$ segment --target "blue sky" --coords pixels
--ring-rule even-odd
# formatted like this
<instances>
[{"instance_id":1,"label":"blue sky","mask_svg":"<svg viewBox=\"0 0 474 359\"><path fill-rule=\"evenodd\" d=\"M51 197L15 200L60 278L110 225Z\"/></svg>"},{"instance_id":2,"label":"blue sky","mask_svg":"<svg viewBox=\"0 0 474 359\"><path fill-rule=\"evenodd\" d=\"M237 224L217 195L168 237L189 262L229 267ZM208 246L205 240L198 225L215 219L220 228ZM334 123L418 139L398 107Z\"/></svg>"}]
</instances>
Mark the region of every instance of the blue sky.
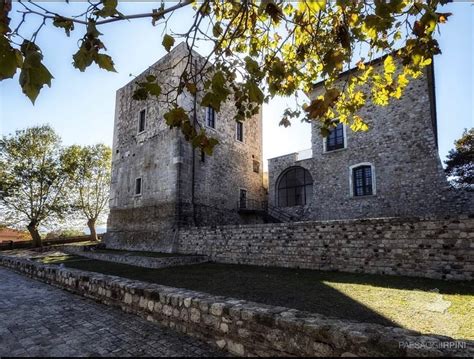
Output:
<instances>
[{"instance_id":1,"label":"blue sky","mask_svg":"<svg viewBox=\"0 0 474 359\"><path fill-rule=\"evenodd\" d=\"M41 31L37 40L45 55L44 61L55 77L51 88L44 88L34 105L22 94L16 78L0 82L0 134L7 134L32 125L50 123L62 137L64 144L92 144L100 142L112 145L115 98L115 91L131 80L130 74L137 75L166 53L162 46L163 27L153 27L148 19L142 19L108 25L99 29L104 33L102 39L115 62L118 74L99 70L94 64L83 73L71 66L73 52L77 52L77 40L83 35L84 29L79 24L68 39L64 31L50 26ZM440 155L442 159L453 146L453 141L460 137L464 128L474 127L474 111L472 107L474 100L474 6L468 2L456 2L445 6L443 10L454 14L443 27L438 37L443 54L435 58L435 71ZM295 121L290 128L278 127L281 113L289 100L277 98L263 108L264 144L264 159L310 148L310 126ZM168 28L176 32L184 31L189 25L191 11L182 8L174 17ZM128 3L120 3L120 10L125 13L148 12L156 3ZM50 2L41 3L52 10L63 9L66 5ZM70 3L69 8L74 12L83 7L83 3ZM32 18L31 29L39 25L38 18ZM13 25L19 21L19 16L14 14L12 19ZM14 10L19 9L18 4L14 2Z\"/></svg>"}]
</instances>

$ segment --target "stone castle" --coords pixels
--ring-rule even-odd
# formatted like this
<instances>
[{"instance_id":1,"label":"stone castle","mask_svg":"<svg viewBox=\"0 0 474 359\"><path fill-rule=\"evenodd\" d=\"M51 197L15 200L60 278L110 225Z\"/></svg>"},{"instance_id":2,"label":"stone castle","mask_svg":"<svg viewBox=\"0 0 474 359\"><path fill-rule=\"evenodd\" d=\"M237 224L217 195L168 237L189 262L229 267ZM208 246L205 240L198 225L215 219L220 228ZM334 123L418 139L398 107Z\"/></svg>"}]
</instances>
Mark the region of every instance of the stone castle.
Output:
<instances>
[{"instance_id":1,"label":"stone castle","mask_svg":"<svg viewBox=\"0 0 474 359\"><path fill-rule=\"evenodd\" d=\"M437 149L437 128L433 68L429 69L423 77L410 83L402 99L382 108L369 104L360 113L370 126L369 132L353 132L342 123L334 128L328 137L322 138L318 124L312 124L312 149L269 160L269 189L264 189L262 149L262 112L243 123L234 122L235 107L229 100L217 114L213 109L199 106L203 93L198 91L196 98L185 92L178 96L178 104L195 115L194 122L220 141L213 155L207 156L191 147L178 129L170 130L162 116L169 108L165 100L134 101L132 97L135 87L134 83L151 74L162 79L162 87L175 86L183 69L183 58L190 54L185 43L179 45L131 82L117 91L114 134L110 212L106 242L109 247L172 251L180 228L234 224L390 217L406 217L441 216L474 212L474 203L450 189L444 174ZM315 86L313 97L322 90L320 84ZM203 58L193 52L193 56L199 61ZM382 66L382 61L378 60L375 66Z\"/></svg>"},{"instance_id":2,"label":"stone castle","mask_svg":"<svg viewBox=\"0 0 474 359\"><path fill-rule=\"evenodd\" d=\"M261 203L265 198L263 182L262 135L262 118L261 113L242 123L236 123L234 119L236 109L231 102L224 103L219 113L211 109L198 106L202 99L202 92L198 92L195 99L191 94L184 92L178 96L178 104L191 112L195 112L195 120L199 128L204 128L211 136L220 140L212 156L207 156L199 150L194 150L178 129L170 130L162 116L170 108L158 100L134 101L132 97L135 87L134 83L151 74L166 80L162 83L163 93L169 85L176 86L185 64L183 60L189 53L186 45L182 43L131 82L117 91L114 133L110 211L108 222L108 242L124 248L152 247L168 251L174 240L180 226L248 223L255 220L254 215L250 213L242 215L236 211L239 202L245 203L250 198ZM203 59L193 51L193 58Z\"/></svg>"}]
</instances>

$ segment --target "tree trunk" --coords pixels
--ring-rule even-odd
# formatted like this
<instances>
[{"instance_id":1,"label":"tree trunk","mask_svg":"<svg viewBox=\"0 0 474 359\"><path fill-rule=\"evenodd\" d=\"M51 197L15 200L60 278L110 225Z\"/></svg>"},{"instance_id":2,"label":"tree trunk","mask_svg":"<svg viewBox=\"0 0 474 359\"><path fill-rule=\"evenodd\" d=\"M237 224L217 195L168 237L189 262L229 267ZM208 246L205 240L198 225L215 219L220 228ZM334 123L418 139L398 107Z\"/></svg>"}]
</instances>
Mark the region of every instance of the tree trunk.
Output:
<instances>
[{"instance_id":1,"label":"tree trunk","mask_svg":"<svg viewBox=\"0 0 474 359\"><path fill-rule=\"evenodd\" d=\"M88 219L87 225L88 225L90 232L90 237L92 241L96 241L98 240L96 231L95 227L96 219L94 218L92 219Z\"/></svg>"},{"instance_id":2,"label":"tree trunk","mask_svg":"<svg viewBox=\"0 0 474 359\"><path fill-rule=\"evenodd\" d=\"M28 230L32 238L32 244L33 248L42 247L42 244L41 237L38 231L38 225L35 221L31 221L27 227Z\"/></svg>"}]
</instances>

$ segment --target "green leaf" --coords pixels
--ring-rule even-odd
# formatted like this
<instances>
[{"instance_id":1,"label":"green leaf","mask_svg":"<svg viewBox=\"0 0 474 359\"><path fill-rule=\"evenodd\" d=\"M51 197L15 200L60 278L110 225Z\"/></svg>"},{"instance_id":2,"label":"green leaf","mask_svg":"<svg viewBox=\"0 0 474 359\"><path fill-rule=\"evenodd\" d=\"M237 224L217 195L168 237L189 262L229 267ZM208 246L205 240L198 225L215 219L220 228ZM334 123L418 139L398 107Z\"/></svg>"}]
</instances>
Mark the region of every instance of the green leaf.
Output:
<instances>
[{"instance_id":1,"label":"green leaf","mask_svg":"<svg viewBox=\"0 0 474 359\"><path fill-rule=\"evenodd\" d=\"M21 53L19 50L12 48L7 38L2 35L0 38L0 80L8 78L12 78L15 74L18 68L22 67L23 58Z\"/></svg>"},{"instance_id":2,"label":"green leaf","mask_svg":"<svg viewBox=\"0 0 474 359\"><path fill-rule=\"evenodd\" d=\"M291 122L289 121L288 117L284 116L286 117L283 117L279 123L279 126L284 126L286 128L290 126L291 126Z\"/></svg>"},{"instance_id":3,"label":"green leaf","mask_svg":"<svg viewBox=\"0 0 474 359\"><path fill-rule=\"evenodd\" d=\"M219 37L223 32L222 27L220 22L216 22L213 27L212 32L214 37Z\"/></svg>"},{"instance_id":4,"label":"green leaf","mask_svg":"<svg viewBox=\"0 0 474 359\"><path fill-rule=\"evenodd\" d=\"M40 91L44 85L51 86L51 81L53 77L47 68L41 62L43 58L39 48L35 44L25 40L21 47L24 58L24 61L20 75L19 82L25 95L34 103Z\"/></svg>"},{"instance_id":5,"label":"green leaf","mask_svg":"<svg viewBox=\"0 0 474 359\"><path fill-rule=\"evenodd\" d=\"M104 18L112 16L118 13L116 9L118 3L117 0L102 0L103 8L95 12L96 15Z\"/></svg>"},{"instance_id":6,"label":"green leaf","mask_svg":"<svg viewBox=\"0 0 474 359\"><path fill-rule=\"evenodd\" d=\"M261 90L258 86L254 81L249 81L246 83L246 87L248 92L249 100L256 103L260 104L263 102L264 96L263 92Z\"/></svg>"},{"instance_id":7,"label":"green leaf","mask_svg":"<svg viewBox=\"0 0 474 359\"><path fill-rule=\"evenodd\" d=\"M224 86L226 81L224 75L222 71L217 71L214 75L212 79L211 84L213 91L219 91L224 88Z\"/></svg>"},{"instance_id":8,"label":"green leaf","mask_svg":"<svg viewBox=\"0 0 474 359\"><path fill-rule=\"evenodd\" d=\"M116 72L115 68L114 67L114 63L112 59L109 55L103 54L97 54L94 59L94 60L100 68L105 69L108 71Z\"/></svg>"},{"instance_id":9,"label":"green leaf","mask_svg":"<svg viewBox=\"0 0 474 359\"><path fill-rule=\"evenodd\" d=\"M215 111L219 112L220 111L221 101L217 98L213 92L209 92L205 94L201 102L201 105L205 107L212 107Z\"/></svg>"},{"instance_id":10,"label":"green leaf","mask_svg":"<svg viewBox=\"0 0 474 359\"><path fill-rule=\"evenodd\" d=\"M162 44L167 51L169 52L174 45L175 41L175 39L171 36L167 34L166 34L163 39Z\"/></svg>"},{"instance_id":11,"label":"green leaf","mask_svg":"<svg viewBox=\"0 0 474 359\"><path fill-rule=\"evenodd\" d=\"M251 58L251 57L248 56L244 58L245 63L245 67L247 71L250 75L257 76L257 77L261 75L261 72L260 67L258 62Z\"/></svg>"},{"instance_id":12,"label":"green leaf","mask_svg":"<svg viewBox=\"0 0 474 359\"><path fill-rule=\"evenodd\" d=\"M103 34L101 33L97 30L95 21L91 20L88 22L87 29L87 35L93 38L98 38L98 37Z\"/></svg>"},{"instance_id":13,"label":"green leaf","mask_svg":"<svg viewBox=\"0 0 474 359\"><path fill-rule=\"evenodd\" d=\"M134 100L142 101L147 99L149 94L148 95L148 91L144 88L140 87L141 88L136 89L133 94L132 97Z\"/></svg>"},{"instance_id":14,"label":"green leaf","mask_svg":"<svg viewBox=\"0 0 474 359\"><path fill-rule=\"evenodd\" d=\"M262 0L260 7L260 9L261 9L270 16L274 23L279 23L283 15L283 12L281 8L272 0Z\"/></svg>"},{"instance_id":15,"label":"green leaf","mask_svg":"<svg viewBox=\"0 0 474 359\"><path fill-rule=\"evenodd\" d=\"M80 46L82 47L73 55L73 63L74 67L78 68L81 72L84 72L86 68L92 64L93 60L93 53L90 52L86 50L84 46Z\"/></svg>"},{"instance_id":16,"label":"green leaf","mask_svg":"<svg viewBox=\"0 0 474 359\"><path fill-rule=\"evenodd\" d=\"M59 16L55 16L53 21L53 25L56 27L60 28L64 28L65 31L67 36L69 37L70 35L70 31L74 30L74 25L73 21L67 19Z\"/></svg>"},{"instance_id":17,"label":"green leaf","mask_svg":"<svg viewBox=\"0 0 474 359\"><path fill-rule=\"evenodd\" d=\"M186 86L187 90L192 94L195 95L197 93L197 89L196 84L188 82L187 81Z\"/></svg>"},{"instance_id":18,"label":"green leaf","mask_svg":"<svg viewBox=\"0 0 474 359\"><path fill-rule=\"evenodd\" d=\"M161 93L161 88L158 84L154 83L142 83L144 84L140 84L147 90L149 94L155 96L155 97L159 97Z\"/></svg>"},{"instance_id":19,"label":"green leaf","mask_svg":"<svg viewBox=\"0 0 474 359\"><path fill-rule=\"evenodd\" d=\"M176 127L180 127L183 122L185 121L189 121L189 118L184 109L180 107L176 107L168 112L164 116L166 122L171 128Z\"/></svg>"}]
</instances>

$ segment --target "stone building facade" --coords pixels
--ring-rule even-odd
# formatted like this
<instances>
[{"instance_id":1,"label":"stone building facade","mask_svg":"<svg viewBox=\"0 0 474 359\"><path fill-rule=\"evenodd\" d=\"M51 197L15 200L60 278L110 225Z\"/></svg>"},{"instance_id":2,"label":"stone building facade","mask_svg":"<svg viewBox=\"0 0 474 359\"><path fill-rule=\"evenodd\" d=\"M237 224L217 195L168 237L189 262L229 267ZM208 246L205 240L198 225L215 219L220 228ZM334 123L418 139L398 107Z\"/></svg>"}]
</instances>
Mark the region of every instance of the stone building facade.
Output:
<instances>
[{"instance_id":1,"label":"stone building facade","mask_svg":"<svg viewBox=\"0 0 474 359\"><path fill-rule=\"evenodd\" d=\"M236 107L228 100L217 113L200 105L204 91L198 91L196 98L186 91L178 96L178 104L188 111L190 118L195 119L197 129L204 128L209 135L220 140L212 156L207 156L187 142L179 130L169 128L162 117L169 109L165 98L157 100L153 98L143 101L132 100L136 81L144 81L145 76L154 75L161 80L162 93L166 93L172 87L176 88L189 54L186 44L182 43L132 81L117 91L114 132L110 213L108 220L108 231L105 238L108 247L142 249L171 250L180 226L192 226L245 223L254 221L238 212L238 203L252 199L259 201L264 201L262 154L262 132L261 113L238 125L234 119ZM200 62L205 61L199 54L192 52L193 61Z\"/></svg>"},{"instance_id":2,"label":"stone building facade","mask_svg":"<svg viewBox=\"0 0 474 359\"><path fill-rule=\"evenodd\" d=\"M318 124L312 123L312 147L308 154L294 153L269 160L269 203L292 216L294 220L324 220L385 217L441 216L464 213L474 213L474 199L451 189L444 174L438 153L436 113L433 68L429 68L422 77L411 82L400 100L395 100L387 107L379 107L369 102L359 113L369 125L368 132L353 132L349 127L340 125L337 129L333 129L329 137L322 137ZM318 96L322 89L322 84L317 84L312 96ZM382 67L384 62L378 59L373 66ZM347 73L341 75L341 81L345 79Z\"/></svg>"}]
</instances>

